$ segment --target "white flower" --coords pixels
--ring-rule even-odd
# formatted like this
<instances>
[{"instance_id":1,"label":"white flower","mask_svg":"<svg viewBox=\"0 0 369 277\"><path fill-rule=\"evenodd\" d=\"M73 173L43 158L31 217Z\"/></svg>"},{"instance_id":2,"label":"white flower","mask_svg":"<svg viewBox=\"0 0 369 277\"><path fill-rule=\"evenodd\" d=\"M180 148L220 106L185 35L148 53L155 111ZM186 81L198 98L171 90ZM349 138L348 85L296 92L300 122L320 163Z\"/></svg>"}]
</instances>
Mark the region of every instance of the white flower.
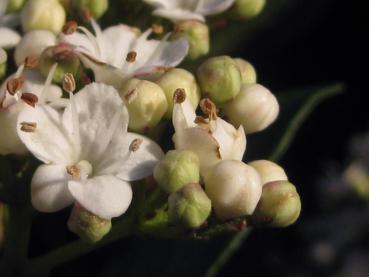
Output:
<instances>
[{"instance_id":1,"label":"white flower","mask_svg":"<svg viewBox=\"0 0 369 277\"><path fill-rule=\"evenodd\" d=\"M175 22L186 20L194 20L205 21L205 16L217 14L222 12L226 10L231 7L235 0L144 0L146 3L151 5L156 8L153 13L154 15L162 17L167 18Z\"/></svg>"},{"instance_id":2,"label":"white flower","mask_svg":"<svg viewBox=\"0 0 369 277\"><path fill-rule=\"evenodd\" d=\"M8 0L1 0L0 3L0 48L9 48L13 47L19 42L20 38L21 38L19 34L12 29L14 27L19 23L19 16L13 14L5 15L6 9L8 4Z\"/></svg>"},{"instance_id":3,"label":"white flower","mask_svg":"<svg viewBox=\"0 0 369 277\"><path fill-rule=\"evenodd\" d=\"M230 124L216 115L216 107L210 100L206 99L202 100L201 104L202 108L209 116L209 118L196 117L195 110L188 99L183 99L184 91L177 90L175 97L175 103L173 113L173 124L175 129L175 133L173 137L176 149L181 150L189 150L195 152L198 156L200 160L201 174L205 177L213 167L222 160L237 160L241 161L246 149L246 138L244 130L242 126L237 130Z\"/></svg>"},{"instance_id":4,"label":"white flower","mask_svg":"<svg viewBox=\"0 0 369 277\"><path fill-rule=\"evenodd\" d=\"M162 70L163 68L174 67L180 63L185 57L188 51L188 43L186 39L179 39L171 42L167 41L168 35L161 41L150 39L148 38L152 31L148 30L140 35L137 30L123 24L110 27L102 31L97 23L92 18L91 23L94 29L95 35L82 26L78 27L83 33L76 32L70 35L62 35L61 40L75 46L75 50L85 65L94 71L96 81L112 85L119 89L122 82L127 79L157 72Z\"/></svg>"},{"instance_id":5,"label":"white flower","mask_svg":"<svg viewBox=\"0 0 369 277\"><path fill-rule=\"evenodd\" d=\"M103 84L91 83L75 95L71 95L70 103L62 114L49 106L41 105L23 110L18 119L18 133L21 139L27 147L37 158L45 163L38 168L32 180L32 202L35 208L44 212L53 212L64 208L76 202L92 213L102 218L107 219L119 216L125 212L129 206L132 198L132 191L129 181L137 180L152 174L154 167L163 154L159 146L143 136L127 132L128 120L128 113L117 91L112 87Z\"/></svg>"}]
</instances>

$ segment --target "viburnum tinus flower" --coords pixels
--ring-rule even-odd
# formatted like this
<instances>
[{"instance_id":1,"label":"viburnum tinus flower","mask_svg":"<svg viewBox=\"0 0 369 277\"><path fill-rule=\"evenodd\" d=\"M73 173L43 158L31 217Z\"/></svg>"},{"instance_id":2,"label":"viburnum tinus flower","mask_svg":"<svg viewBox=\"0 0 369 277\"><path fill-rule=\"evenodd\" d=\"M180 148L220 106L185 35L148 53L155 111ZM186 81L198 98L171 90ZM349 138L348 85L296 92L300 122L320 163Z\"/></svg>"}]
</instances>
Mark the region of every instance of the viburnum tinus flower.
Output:
<instances>
[{"instance_id":1,"label":"viburnum tinus flower","mask_svg":"<svg viewBox=\"0 0 369 277\"><path fill-rule=\"evenodd\" d=\"M94 29L95 35L84 27L79 26L78 29L84 33L75 32L69 35L62 35L61 41L68 43L75 47L75 51L79 56L85 65L94 71L96 81L112 85L119 89L123 81L133 77L140 77L164 71L168 68L177 66L185 57L188 51L188 43L186 39L180 39L173 41L167 41L168 35L164 37L161 41L148 38L153 31L150 29L141 34L139 30L123 24L112 26L102 31L97 23L91 18L91 23Z\"/></svg>"},{"instance_id":2,"label":"viburnum tinus flower","mask_svg":"<svg viewBox=\"0 0 369 277\"><path fill-rule=\"evenodd\" d=\"M20 39L20 35L15 31L12 28L16 26L18 24L19 20L19 19L18 15L12 14L5 14L7 8L8 2L8 0L1 0L0 3L0 48L9 48L13 47L18 43Z\"/></svg>"},{"instance_id":3,"label":"viburnum tinus flower","mask_svg":"<svg viewBox=\"0 0 369 277\"><path fill-rule=\"evenodd\" d=\"M140 179L151 174L154 167L163 154L159 146L152 141L140 135L127 132L128 120L128 112L118 93L113 87L97 83L92 83L84 88L75 95L70 91L70 103L62 113L46 105L36 105L34 108L30 107L22 111L18 119L18 135L35 157L45 163L36 170L31 183L31 197L33 206L37 209L44 212L55 212L72 204L77 203L93 214L107 220L119 216L125 212L129 206L132 198L132 191L130 181Z\"/></svg>"},{"instance_id":4,"label":"viburnum tinus flower","mask_svg":"<svg viewBox=\"0 0 369 277\"><path fill-rule=\"evenodd\" d=\"M179 21L188 20L193 20L205 21L205 16L217 14L222 12L226 10L231 7L235 0L144 0L147 4L151 5L156 8L153 12L154 15L162 17L167 18L175 22Z\"/></svg>"}]
</instances>

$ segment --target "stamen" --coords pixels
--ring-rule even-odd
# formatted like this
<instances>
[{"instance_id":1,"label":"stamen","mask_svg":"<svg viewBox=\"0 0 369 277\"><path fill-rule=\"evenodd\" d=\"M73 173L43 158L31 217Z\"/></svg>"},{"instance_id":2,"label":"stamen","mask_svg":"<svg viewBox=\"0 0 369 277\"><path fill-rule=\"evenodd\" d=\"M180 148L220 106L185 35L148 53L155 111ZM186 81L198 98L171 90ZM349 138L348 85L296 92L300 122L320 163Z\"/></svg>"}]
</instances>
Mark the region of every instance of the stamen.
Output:
<instances>
[{"instance_id":1,"label":"stamen","mask_svg":"<svg viewBox=\"0 0 369 277\"><path fill-rule=\"evenodd\" d=\"M22 122L20 123L21 127L21 131L29 133L35 132L37 127L37 123L33 122Z\"/></svg>"},{"instance_id":2,"label":"stamen","mask_svg":"<svg viewBox=\"0 0 369 277\"><path fill-rule=\"evenodd\" d=\"M74 31L75 33L78 27L78 25L76 21L68 21L63 27L63 28L62 32L66 35L70 35L74 33Z\"/></svg>"},{"instance_id":3,"label":"stamen","mask_svg":"<svg viewBox=\"0 0 369 277\"><path fill-rule=\"evenodd\" d=\"M25 80L23 76L18 76L20 77L16 77L8 81L6 85L8 93L12 95L13 96L23 87Z\"/></svg>"},{"instance_id":4,"label":"stamen","mask_svg":"<svg viewBox=\"0 0 369 277\"><path fill-rule=\"evenodd\" d=\"M75 156L78 157L79 157L81 150L80 136L79 127L79 118L76 105L74 98L74 96L72 92L69 92L70 103L71 109L71 116L72 120L73 134L72 133L73 138L73 142L75 149Z\"/></svg>"},{"instance_id":5,"label":"stamen","mask_svg":"<svg viewBox=\"0 0 369 277\"><path fill-rule=\"evenodd\" d=\"M26 57L24 64L25 68L28 69L33 69L37 67L39 62L39 61L38 57L34 56L28 56L30 57Z\"/></svg>"},{"instance_id":6,"label":"stamen","mask_svg":"<svg viewBox=\"0 0 369 277\"><path fill-rule=\"evenodd\" d=\"M33 107L35 107L36 103L38 102L38 98L35 94L29 93L22 93L21 98L25 103Z\"/></svg>"},{"instance_id":7,"label":"stamen","mask_svg":"<svg viewBox=\"0 0 369 277\"><path fill-rule=\"evenodd\" d=\"M23 64L19 66L16 73L15 74L15 78L17 78L21 76L25 68L25 64L23 62Z\"/></svg>"},{"instance_id":8,"label":"stamen","mask_svg":"<svg viewBox=\"0 0 369 277\"><path fill-rule=\"evenodd\" d=\"M75 179L80 179L81 175L80 168L78 166L74 165L72 166L68 166L66 167L67 173L73 177Z\"/></svg>"},{"instance_id":9,"label":"stamen","mask_svg":"<svg viewBox=\"0 0 369 277\"><path fill-rule=\"evenodd\" d=\"M137 52L133 51L132 51L128 53L126 57L126 61L130 63L134 63L136 60L137 56Z\"/></svg>"},{"instance_id":10,"label":"stamen","mask_svg":"<svg viewBox=\"0 0 369 277\"><path fill-rule=\"evenodd\" d=\"M143 139L137 138L135 139L131 142L131 143L129 147L130 152L134 152L138 151L140 147L143 142Z\"/></svg>"},{"instance_id":11,"label":"stamen","mask_svg":"<svg viewBox=\"0 0 369 277\"><path fill-rule=\"evenodd\" d=\"M137 96L138 96L138 92L137 88L135 88L133 89L126 94L125 95L124 97L126 101L128 104L132 103Z\"/></svg>"},{"instance_id":12,"label":"stamen","mask_svg":"<svg viewBox=\"0 0 369 277\"><path fill-rule=\"evenodd\" d=\"M67 73L64 75L63 82L63 89L69 93L73 93L76 89L76 83L74 77L71 73Z\"/></svg>"},{"instance_id":13,"label":"stamen","mask_svg":"<svg viewBox=\"0 0 369 277\"><path fill-rule=\"evenodd\" d=\"M48 75L43 88L40 94L39 98L39 102L40 104L44 104L46 100L46 96L47 92L49 89L51 85L53 77L57 68L58 64L56 62L51 68Z\"/></svg>"},{"instance_id":14,"label":"stamen","mask_svg":"<svg viewBox=\"0 0 369 277\"><path fill-rule=\"evenodd\" d=\"M164 31L164 27L162 25L158 24L153 24L151 28L152 28L153 33L158 34L162 34Z\"/></svg>"},{"instance_id":15,"label":"stamen","mask_svg":"<svg viewBox=\"0 0 369 277\"><path fill-rule=\"evenodd\" d=\"M173 100L175 104L179 104L183 103L186 99L186 94L185 89L181 88L177 88L179 89L176 89L173 96Z\"/></svg>"},{"instance_id":16,"label":"stamen","mask_svg":"<svg viewBox=\"0 0 369 277\"><path fill-rule=\"evenodd\" d=\"M204 114L208 116L210 121L218 119L217 118L217 109L215 105L210 99L206 98L205 98L200 101L200 107Z\"/></svg>"}]
</instances>

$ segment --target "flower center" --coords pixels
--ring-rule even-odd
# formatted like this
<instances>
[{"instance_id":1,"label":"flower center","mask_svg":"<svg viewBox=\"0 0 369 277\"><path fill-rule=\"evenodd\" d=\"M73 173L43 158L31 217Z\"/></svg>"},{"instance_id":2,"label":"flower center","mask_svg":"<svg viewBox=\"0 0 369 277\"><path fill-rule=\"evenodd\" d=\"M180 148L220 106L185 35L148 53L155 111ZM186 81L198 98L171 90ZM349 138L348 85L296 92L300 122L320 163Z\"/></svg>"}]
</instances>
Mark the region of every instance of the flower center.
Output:
<instances>
[{"instance_id":1,"label":"flower center","mask_svg":"<svg viewBox=\"0 0 369 277\"><path fill-rule=\"evenodd\" d=\"M93 167L92 166L88 161L84 160L82 160L75 165L69 166L67 166L66 170L68 171L66 172L74 178L72 179L84 181L88 179L88 177L92 175L93 171Z\"/></svg>"}]
</instances>

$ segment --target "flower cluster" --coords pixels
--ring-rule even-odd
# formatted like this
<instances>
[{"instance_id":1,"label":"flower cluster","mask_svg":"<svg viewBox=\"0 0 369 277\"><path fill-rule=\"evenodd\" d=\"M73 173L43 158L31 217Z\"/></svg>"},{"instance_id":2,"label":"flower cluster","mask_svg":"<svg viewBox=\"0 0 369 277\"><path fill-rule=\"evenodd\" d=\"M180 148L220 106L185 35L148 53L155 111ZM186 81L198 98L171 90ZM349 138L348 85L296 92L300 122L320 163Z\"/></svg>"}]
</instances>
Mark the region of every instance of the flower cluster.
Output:
<instances>
[{"instance_id":1,"label":"flower cluster","mask_svg":"<svg viewBox=\"0 0 369 277\"><path fill-rule=\"evenodd\" d=\"M196 75L177 66L186 58L195 59L209 52L209 30L204 17L226 12L244 19L258 15L264 5L264 1L218 0L177 1L157 0L144 0L154 8L153 15L168 19L174 23L173 30L165 34L163 26L156 25L144 31L124 23L102 29L96 20L108 10L108 1L73 1L43 0L13 1L0 1L0 76L5 77L0 89L0 155L16 154L26 159L29 152L42 163L34 173L31 182L31 201L35 209L42 212L53 212L73 206L68 223L69 229L88 241L98 241L110 231L112 218L119 217L128 210L134 196L131 183L153 175L156 185L169 196L164 211L168 216L168 224L192 229L201 228L212 214L220 222L246 217L252 223L283 227L292 224L297 218L301 208L298 194L281 167L271 161L261 160L246 164L243 160L246 149L246 135L266 129L278 117L279 107L276 97L266 88L258 84L255 68L246 60L224 56L209 58L199 67ZM15 47L14 60L18 68L6 77L6 65L10 64L6 49ZM173 125L174 133L168 137L163 136L166 125ZM174 145L165 155L162 149L172 137ZM19 25L23 29L23 35L11 28ZM77 21L65 21L72 18Z\"/></svg>"}]
</instances>

